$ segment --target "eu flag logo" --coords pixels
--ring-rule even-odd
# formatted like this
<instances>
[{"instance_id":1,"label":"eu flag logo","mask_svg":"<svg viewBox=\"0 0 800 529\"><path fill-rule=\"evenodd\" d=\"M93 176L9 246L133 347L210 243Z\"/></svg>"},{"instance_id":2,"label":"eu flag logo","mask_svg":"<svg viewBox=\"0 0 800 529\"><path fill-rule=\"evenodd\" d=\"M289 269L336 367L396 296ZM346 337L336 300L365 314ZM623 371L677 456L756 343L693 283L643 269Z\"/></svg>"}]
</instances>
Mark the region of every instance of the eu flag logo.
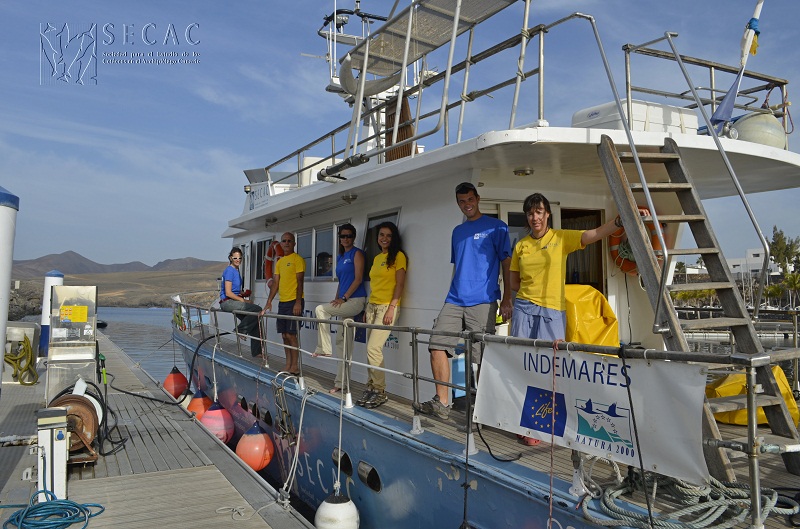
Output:
<instances>
[{"instance_id":1,"label":"eu flag logo","mask_svg":"<svg viewBox=\"0 0 800 529\"><path fill-rule=\"evenodd\" d=\"M555 393L555 404L553 400L554 392L536 387L528 386L522 410L519 426L549 434L552 426L554 436L563 437L565 429L567 416L565 398L563 393Z\"/></svg>"}]
</instances>

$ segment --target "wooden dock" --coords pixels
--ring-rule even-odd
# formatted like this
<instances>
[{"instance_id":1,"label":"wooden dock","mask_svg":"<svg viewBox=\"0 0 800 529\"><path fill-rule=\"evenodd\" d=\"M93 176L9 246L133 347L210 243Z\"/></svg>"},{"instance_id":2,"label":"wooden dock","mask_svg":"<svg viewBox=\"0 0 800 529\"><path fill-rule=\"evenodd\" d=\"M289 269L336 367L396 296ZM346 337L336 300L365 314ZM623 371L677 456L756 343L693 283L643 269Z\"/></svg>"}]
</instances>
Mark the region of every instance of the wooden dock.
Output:
<instances>
[{"instance_id":1,"label":"wooden dock","mask_svg":"<svg viewBox=\"0 0 800 529\"><path fill-rule=\"evenodd\" d=\"M106 369L109 374L108 407L114 411L118 428L110 437L127 440L118 451L101 457L94 463L68 465L67 499L79 503L99 503L106 509L103 513L91 519L91 527L151 528L158 525L199 528L213 528L228 524L246 528L298 529L314 527L293 509L286 509L274 502L277 494L273 487L247 470L231 451L221 447L204 428L177 406L137 397L112 388L168 401L169 397L109 339L99 335L100 351L106 358ZM44 375L39 383L33 387L4 382L0 396L0 437L30 438L37 435L36 411L44 406ZM27 468L31 468L35 479L37 462L28 445L0 447L0 506L27 504L36 490L36 482L21 478ZM0 522L5 522L17 509L4 507L0 512ZM108 453L112 445L107 442L102 449Z\"/></svg>"}]
</instances>

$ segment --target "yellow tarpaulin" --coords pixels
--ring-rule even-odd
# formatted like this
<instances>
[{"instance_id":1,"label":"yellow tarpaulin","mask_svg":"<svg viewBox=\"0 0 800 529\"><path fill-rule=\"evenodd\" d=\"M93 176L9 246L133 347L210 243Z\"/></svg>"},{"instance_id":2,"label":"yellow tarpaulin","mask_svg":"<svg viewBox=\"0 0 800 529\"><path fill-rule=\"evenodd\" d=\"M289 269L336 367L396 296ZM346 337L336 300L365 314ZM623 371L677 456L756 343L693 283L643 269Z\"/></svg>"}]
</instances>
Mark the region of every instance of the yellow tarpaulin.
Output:
<instances>
[{"instance_id":1,"label":"yellow tarpaulin","mask_svg":"<svg viewBox=\"0 0 800 529\"><path fill-rule=\"evenodd\" d=\"M746 379L744 374L731 374L723 377L706 386L706 398L712 398L746 394ZM796 426L800 417L797 403L793 397L791 387L782 369L778 366L773 366L772 370L783 398L786 402L790 414ZM747 409L716 413L715 417L717 421L728 424L747 425ZM759 407L757 416L758 424L767 424L767 419L761 407Z\"/></svg>"},{"instance_id":2,"label":"yellow tarpaulin","mask_svg":"<svg viewBox=\"0 0 800 529\"><path fill-rule=\"evenodd\" d=\"M604 295L589 285L571 284L566 286L565 292L566 302L566 341L618 347L619 339L618 322L613 310Z\"/></svg>"}]
</instances>

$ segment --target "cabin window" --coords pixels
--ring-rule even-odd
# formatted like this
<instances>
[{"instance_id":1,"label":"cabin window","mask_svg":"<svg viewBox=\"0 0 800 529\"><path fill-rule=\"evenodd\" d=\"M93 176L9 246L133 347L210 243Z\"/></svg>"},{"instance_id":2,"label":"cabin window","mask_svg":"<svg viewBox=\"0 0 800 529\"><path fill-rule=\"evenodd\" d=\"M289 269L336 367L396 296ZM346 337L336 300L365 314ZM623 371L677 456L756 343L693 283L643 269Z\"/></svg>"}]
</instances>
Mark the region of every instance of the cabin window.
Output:
<instances>
[{"instance_id":1,"label":"cabin window","mask_svg":"<svg viewBox=\"0 0 800 529\"><path fill-rule=\"evenodd\" d=\"M268 239L263 241L259 241L255 243L254 260L253 262L256 263L255 278L257 280L264 280L264 265L267 249L274 239Z\"/></svg>"},{"instance_id":2,"label":"cabin window","mask_svg":"<svg viewBox=\"0 0 800 529\"><path fill-rule=\"evenodd\" d=\"M377 243L377 226L384 222L390 221L399 226L398 222L399 212L393 212L373 216L368 218L367 227L364 237L363 248L366 254L365 272L367 276L371 268L374 259L381 251ZM366 276L365 280L370 280Z\"/></svg>"},{"instance_id":3,"label":"cabin window","mask_svg":"<svg viewBox=\"0 0 800 529\"><path fill-rule=\"evenodd\" d=\"M333 254L333 228L319 228L315 230L315 244L316 264L314 270L314 277L332 277L334 257Z\"/></svg>"},{"instance_id":4,"label":"cabin window","mask_svg":"<svg viewBox=\"0 0 800 529\"><path fill-rule=\"evenodd\" d=\"M296 245L295 252L305 260L306 271L313 270L312 265L313 249L312 245L313 239L312 232L299 233L296 236Z\"/></svg>"}]
</instances>

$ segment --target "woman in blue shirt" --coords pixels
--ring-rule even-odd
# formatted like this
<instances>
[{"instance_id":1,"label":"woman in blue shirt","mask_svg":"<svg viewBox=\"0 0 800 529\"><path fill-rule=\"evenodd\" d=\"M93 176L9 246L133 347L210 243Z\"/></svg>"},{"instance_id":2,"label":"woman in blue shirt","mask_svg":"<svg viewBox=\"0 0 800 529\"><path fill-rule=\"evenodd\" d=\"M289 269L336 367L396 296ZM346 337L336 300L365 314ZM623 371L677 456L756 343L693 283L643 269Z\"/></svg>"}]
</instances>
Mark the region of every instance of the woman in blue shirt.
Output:
<instances>
[{"instance_id":1,"label":"woman in blue shirt","mask_svg":"<svg viewBox=\"0 0 800 529\"><path fill-rule=\"evenodd\" d=\"M335 299L328 303L317 305L315 312L317 318L327 320L337 317L342 319L351 318L363 312L366 306L366 291L364 283L365 257L364 251L355 246L356 228L351 224L347 223L340 226L338 231L339 241L339 252L336 268L336 275L339 282ZM314 356L331 356L332 352L330 336L330 324L321 322L318 326L318 343ZM347 357L344 353L345 337L341 328L337 328L337 335L336 344L339 357L349 359L352 355L352 346L354 335L354 328L347 329ZM340 392L345 378L345 367L347 367L347 376L349 380L349 365L344 362L340 362L333 388L329 392L334 393Z\"/></svg>"},{"instance_id":2,"label":"woman in blue shirt","mask_svg":"<svg viewBox=\"0 0 800 529\"><path fill-rule=\"evenodd\" d=\"M229 266L223 271L220 293L220 309L226 312L240 311L260 313L262 308L246 299L250 291L242 291L242 278L239 270L242 260L242 252L238 247L234 247L229 254ZM241 321L236 329L237 333L251 336L251 353L253 357L262 357L260 337L259 320L258 315L236 315Z\"/></svg>"}]
</instances>

